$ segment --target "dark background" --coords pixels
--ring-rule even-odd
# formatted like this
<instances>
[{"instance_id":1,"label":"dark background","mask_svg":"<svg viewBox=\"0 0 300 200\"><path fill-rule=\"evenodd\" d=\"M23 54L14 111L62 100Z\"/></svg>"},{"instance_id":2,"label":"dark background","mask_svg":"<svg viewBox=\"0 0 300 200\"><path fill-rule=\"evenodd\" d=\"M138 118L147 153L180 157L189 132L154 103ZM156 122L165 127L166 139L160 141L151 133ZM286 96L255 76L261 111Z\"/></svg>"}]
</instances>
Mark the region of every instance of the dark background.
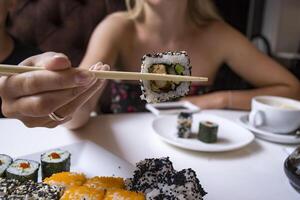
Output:
<instances>
[{"instance_id":1,"label":"dark background","mask_svg":"<svg viewBox=\"0 0 300 200\"><path fill-rule=\"evenodd\" d=\"M125 0L50 0L19 0L20 4L11 17L11 21L10 32L17 38L26 43L37 47L43 51L51 51L62 52L69 56L74 66L78 65L83 56L91 34L96 25L107 15L118 10L125 10ZM216 5L224 19L250 39L255 36L260 35L262 26L265 0L215 0ZM219 72L214 86L215 90L234 89L240 89L251 88L251 85L242 80L224 64ZM298 73L296 69L294 73Z\"/></svg>"}]
</instances>

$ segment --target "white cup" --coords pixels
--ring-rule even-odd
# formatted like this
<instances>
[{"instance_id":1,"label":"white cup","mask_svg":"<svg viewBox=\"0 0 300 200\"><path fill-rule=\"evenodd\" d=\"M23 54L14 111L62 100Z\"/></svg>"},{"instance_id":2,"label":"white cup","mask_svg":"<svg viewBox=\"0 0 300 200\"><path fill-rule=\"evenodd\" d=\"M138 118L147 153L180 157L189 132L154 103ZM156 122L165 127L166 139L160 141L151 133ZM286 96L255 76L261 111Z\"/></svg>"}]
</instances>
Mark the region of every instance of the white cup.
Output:
<instances>
[{"instance_id":1,"label":"white cup","mask_svg":"<svg viewBox=\"0 0 300 200\"><path fill-rule=\"evenodd\" d=\"M290 99L281 97L269 96L257 96L252 99L251 111L249 117L249 123L253 126L273 133L286 134L290 133L290 132L294 131L300 127L300 102L295 100Z\"/></svg>"}]
</instances>

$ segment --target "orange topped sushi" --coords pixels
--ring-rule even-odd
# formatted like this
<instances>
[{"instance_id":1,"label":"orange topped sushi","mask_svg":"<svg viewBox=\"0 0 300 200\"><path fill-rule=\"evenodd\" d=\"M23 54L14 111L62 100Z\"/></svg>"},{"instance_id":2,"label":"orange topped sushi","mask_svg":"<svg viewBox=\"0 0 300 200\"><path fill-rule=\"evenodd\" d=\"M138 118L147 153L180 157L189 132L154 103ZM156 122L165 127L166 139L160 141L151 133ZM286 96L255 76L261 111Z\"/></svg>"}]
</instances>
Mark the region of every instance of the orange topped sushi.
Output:
<instances>
[{"instance_id":1,"label":"orange topped sushi","mask_svg":"<svg viewBox=\"0 0 300 200\"><path fill-rule=\"evenodd\" d=\"M64 195L62 196L60 200L83 200L81 199L88 200L103 200L104 198L105 192L100 190L95 189L84 186L74 186L65 191Z\"/></svg>"},{"instance_id":2,"label":"orange topped sushi","mask_svg":"<svg viewBox=\"0 0 300 200\"><path fill-rule=\"evenodd\" d=\"M50 185L54 185L61 186L67 188L74 186L79 186L83 185L86 181L86 177L85 175L80 173L66 172L62 172L60 173L54 174L50 177L45 179L44 182L45 183Z\"/></svg>"},{"instance_id":3,"label":"orange topped sushi","mask_svg":"<svg viewBox=\"0 0 300 200\"><path fill-rule=\"evenodd\" d=\"M85 184L83 185L92 188L103 190L104 189L123 189L125 188L125 184L123 178L115 177L101 177L97 176L87 180Z\"/></svg>"}]
</instances>

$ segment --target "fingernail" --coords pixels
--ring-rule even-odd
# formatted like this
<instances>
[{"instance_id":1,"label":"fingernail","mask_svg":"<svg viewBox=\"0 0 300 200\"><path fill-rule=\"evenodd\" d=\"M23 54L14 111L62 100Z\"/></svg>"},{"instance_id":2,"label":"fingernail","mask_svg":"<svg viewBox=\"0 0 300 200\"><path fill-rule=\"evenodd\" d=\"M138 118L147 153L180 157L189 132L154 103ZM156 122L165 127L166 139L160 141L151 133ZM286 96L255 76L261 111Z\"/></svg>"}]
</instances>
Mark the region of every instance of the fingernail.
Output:
<instances>
[{"instance_id":1,"label":"fingernail","mask_svg":"<svg viewBox=\"0 0 300 200\"><path fill-rule=\"evenodd\" d=\"M89 67L89 71L93 71L95 69L95 65L91 65L93 66Z\"/></svg>"},{"instance_id":2,"label":"fingernail","mask_svg":"<svg viewBox=\"0 0 300 200\"><path fill-rule=\"evenodd\" d=\"M66 56L64 55L57 54L59 55L54 55L53 58L66 58Z\"/></svg>"},{"instance_id":3,"label":"fingernail","mask_svg":"<svg viewBox=\"0 0 300 200\"><path fill-rule=\"evenodd\" d=\"M106 71L110 70L110 66L107 64L105 64L102 69L105 71Z\"/></svg>"},{"instance_id":4,"label":"fingernail","mask_svg":"<svg viewBox=\"0 0 300 200\"><path fill-rule=\"evenodd\" d=\"M103 65L103 63L101 62L99 62L95 64L88 69L91 71L96 71L100 70Z\"/></svg>"},{"instance_id":5,"label":"fingernail","mask_svg":"<svg viewBox=\"0 0 300 200\"><path fill-rule=\"evenodd\" d=\"M78 73L77 73L75 77L75 83L81 85L87 84L91 82L91 81L94 77L94 75L93 74L88 72L89 71L82 71Z\"/></svg>"}]
</instances>

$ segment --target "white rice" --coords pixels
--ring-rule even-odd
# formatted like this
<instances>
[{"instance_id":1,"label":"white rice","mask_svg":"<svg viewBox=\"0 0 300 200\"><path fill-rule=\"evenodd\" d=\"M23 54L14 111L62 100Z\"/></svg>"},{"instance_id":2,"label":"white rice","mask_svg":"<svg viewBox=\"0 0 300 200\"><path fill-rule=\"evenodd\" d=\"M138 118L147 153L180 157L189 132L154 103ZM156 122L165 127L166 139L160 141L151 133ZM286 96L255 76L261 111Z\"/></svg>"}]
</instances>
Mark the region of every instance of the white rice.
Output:
<instances>
[{"instance_id":1,"label":"white rice","mask_svg":"<svg viewBox=\"0 0 300 200\"><path fill-rule=\"evenodd\" d=\"M41 159L43 162L52 163L59 163L69 158L70 157L70 153L67 151L66 151L59 149L54 149L56 150L49 151L43 154L42 153ZM54 159L50 156L52 153L56 153L59 154L60 158Z\"/></svg>"},{"instance_id":2,"label":"white rice","mask_svg":"<svg viewBox=\"0 0 300 200\"><path fill-rule=\"evenodd\" d=\"M36 171L39 167L39 163L38 163L34 161L25 160L21 159L17 159L19 160L15 160L7 169L7 173L8 172L12 174L21 175L25 176L30 175ZM21 168L20 165L22 163L28 163L31 165L27 168Z\"/></svg>"},{"instance_id":3,"label":"white rice","mask_svg":"<svg viewBox=\"0 0 300 200\"><path fill-rule=\"evenodd\" d=\"M9 157L9 156L2 154L0 154L0 178L2 175L11 163L12 162L12 158Z\"/></svg>"}]
</instances>

